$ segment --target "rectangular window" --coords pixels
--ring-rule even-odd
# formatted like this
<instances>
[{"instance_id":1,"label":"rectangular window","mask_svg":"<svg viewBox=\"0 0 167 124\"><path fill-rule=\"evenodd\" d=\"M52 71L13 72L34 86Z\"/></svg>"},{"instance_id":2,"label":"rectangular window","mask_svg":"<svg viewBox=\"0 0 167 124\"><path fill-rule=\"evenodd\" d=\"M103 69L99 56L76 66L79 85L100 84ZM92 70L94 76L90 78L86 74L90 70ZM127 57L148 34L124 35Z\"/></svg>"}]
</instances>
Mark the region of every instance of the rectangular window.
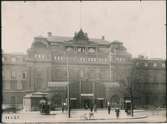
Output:
<instances>
[{"instance_id":1,"label":"rectangular window","mask_svg":"<svg viewBox=\"0 0 167 124\"><path fill-rule=\"evenodd\" d=\"M81 48L78 48L78 52L81 52Z\"/></svg>"},{"instance_id":2,"label":"rectangular window","mask_svg":"<svg viewBox=\"0 0 167 124\"><path fill-rule=\"evenodd\" d=\"M163 62L162 67L165 68L165 63L164 64Z\"/></svg>"},{"instance_id":3,"label":"rectangular window","mask_svg":"<svg viewBox=\"0 0 167 124\"><path fill-rule=\"evenodd\" d=\"M17 89L17 80L11 80L11 89L13 90Z\"/></svg>"},{"instance_id":4,"label":"rectangular window","mask_svg":"<svg viewBox=\"0 0 167 124\"><path fill-rule=\"evenodd\" d=\"M145 63L145 67L149 66L148 65L148 63Z\"/></svg>"},{"instance_id":5,"label":"rectangular window","mask_svg":"<svg viewBox=\"0 0 167 124\"><path fill-rule=\"evenodd\" d=\"M56 58L58 57L54 56L54 60L58 59Z\"/></svg>"},{"instance_id":6,"label":"rectangular window","mask_svg":"<svg viewBox=\"0 0 167 124\"><path fill-rule=\"evenodd\" d=\"M23 72L22 75L22 79L26 79L26 72Z\"/></svg>"},{"instance_id":7,"label":"rectangular window","mask_svg":"<svg viewBox=\"0 0 167 124\"><path fill-rule=\"evenodd\" d=\"M45 58L45 56L43 55L41 55L42 60L46 59Z\"/></svg>"},{"instance_id":8,"label":"rectangular window","mask_svg":"<svg viewBox=\"0 0 167 124\"><path fill-rule=\"evenodd\" d=\"M60 56L57 56L57 60L60 60Z\"/></svg>"},{"instance_id":9,"label":"rectangular window","mask_svg":"<svg viewBox=\"0 0 167 124\"><path fill-rule=\"evenodd\" d=\"M17 89L22 89L22 84L21 80L18 80L17 85Z\"/></svg>"},{"instance_id":10,"label":"rectangular window","mask_svg":"<svg viewBox=\"0 0 167 124\"><path fill-rule=\"evenodd\" d=\"M10 102L12 105L16 104L16 96L11 96L10 98Z\"/></svg>"},{"instance_id":11,"label":"rectangular window","mask_svg":"<svg viewBox=\"0 0 167 124\"><path fill-rule=\"evenodd\" d=\"M9 91L10 87L10 81L4 80L3 79L3 83L4 89L8 89Z\"/></svg>"},{"instance_id":12,"label":"rectangular window","mask_svg":"<svg viewBox=\"0 0 167 124\"><path fill-rule=\"evenodd\" d=\"M85 48L82 48L82 52L85 52Z\"/></svg>"},{"instance_id":13,"label":"rectangular window","mask_svg":"<svg viewBox=\"0 0 167 124\"><path fill-rule=\"evenodd\" d=\"M26 81L24 80L21 81L22 89L28 89L27 84L26 86Z\"/></svg>"},{"instance_id":14,"label":"rectangular window","mask_svg":"<svg viewBox=\"0 0 167 124\"><path fill-rule=\"evenodd\" d=\"M157 67L157 63L154 63L153 66L156 67Z\"/></svg>"},{"instance_id":15,"label":"rectangular window","mask_svg":"<svg viewBox=\"0 0 167 124\"><path fill-rule=\"evenodd\" d=\"M12 72L11 75L11 79L16 79L16 76L17 78L16 72Z\"/></svg>"},{"instance_id":16,"label":"rectangular window","mask_svg":"<svg viewBox=\"0 0 167 124\"><path fill-rule=\"evenodd\" d=\"M12 59L12 62L16 62L16 58L14 56Z\"/></svg>"},{"instance_id":17,"label":"rectangular window","mask_svg":"<svg viewBox=\"0 0 167 124\"><path fill-rule=\"evenodd\" d=\"M38 54L35 54L34 57L37 58L38 58Z\"/></svg>"}]
</instances>

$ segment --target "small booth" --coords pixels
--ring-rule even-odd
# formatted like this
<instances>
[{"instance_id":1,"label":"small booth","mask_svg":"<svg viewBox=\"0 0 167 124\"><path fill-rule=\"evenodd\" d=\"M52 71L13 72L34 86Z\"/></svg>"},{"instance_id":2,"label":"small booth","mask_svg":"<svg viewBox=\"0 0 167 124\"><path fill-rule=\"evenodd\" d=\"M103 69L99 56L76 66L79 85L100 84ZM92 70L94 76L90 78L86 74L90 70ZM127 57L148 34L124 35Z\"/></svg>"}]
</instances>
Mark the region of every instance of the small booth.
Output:
<instances>
[{"instance_id":1,"label":"small booth","mask_svg":"<svg viewBox=\"0 0 167 124\"><path fill-rule=\"evenodd\" d=\"M125 100L124 106L125 110L125 112L129 115L131 112L131 103L132 105L131 100Z\"/></svg>"},{"instance_id":2,"label":"small booth","mask_svg":"<svg viewBox=\"0 0 167 124\"><path fill-rule=\"evenodd\" d=\"M35 93L31 93L24 96L23 101L23 110L26 111L39 111L40 109L40 103L45 101L46 103L47 101L47 97L48 93L36 92Z\"/></svg>"}]
</instances>

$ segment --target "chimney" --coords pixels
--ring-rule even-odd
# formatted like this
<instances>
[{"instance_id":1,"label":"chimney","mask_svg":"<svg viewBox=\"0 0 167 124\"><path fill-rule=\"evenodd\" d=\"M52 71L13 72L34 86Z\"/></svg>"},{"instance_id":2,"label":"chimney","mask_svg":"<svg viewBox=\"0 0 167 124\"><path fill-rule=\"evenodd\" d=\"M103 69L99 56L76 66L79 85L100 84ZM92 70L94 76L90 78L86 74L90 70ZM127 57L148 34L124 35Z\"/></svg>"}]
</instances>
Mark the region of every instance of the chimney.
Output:
<instances>
[{"instance_id":1,"label":"chimney","mask_svg":"<svg viewBox=\"0 0 167 124\"><path fill-rule=\"evenodd\" d=\"M48 37L51 37L52 36L52 32L48 32Z\"/></svg>"},{"instance_id":2,"label":"chimney","mask_svg":"<svg viewBox=\"0 0 167 124\"><path fill-rule=\"evenodd\" d=\"M105 40L105 38L106 37L102 36L102 40Z\"/></svg>"}]
</instances>

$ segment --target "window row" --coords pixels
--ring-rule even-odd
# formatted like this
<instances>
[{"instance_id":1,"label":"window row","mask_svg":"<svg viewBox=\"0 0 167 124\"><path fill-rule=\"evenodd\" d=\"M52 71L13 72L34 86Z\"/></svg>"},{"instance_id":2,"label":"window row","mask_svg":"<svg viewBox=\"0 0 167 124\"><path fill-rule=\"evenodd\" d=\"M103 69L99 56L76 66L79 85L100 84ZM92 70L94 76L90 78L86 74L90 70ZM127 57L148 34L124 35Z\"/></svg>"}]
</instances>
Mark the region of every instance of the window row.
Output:
<instances>
[{"instance_id":1,"label":"window row","mask_svg":"<svg viewBox=\"0 0 167 124\"><path fill-rule=\"evenodd\" d=\"M157 67L161 65L157 63L152 63L153 68L154 67ZM142 66L143 65L146 67L150 66L149 65L149 63L145 63L143 64L142 62ZM163 64L162 62L161 67L165 68L166 66L164 62ZM137 62L136 65L137 66L141 64Z\"/></svg>"},{"instance_id":2,"label":"window row","mask_svg":"<svg viewBox=\"0 0 167 124\"><path fill-rule=\"evenodd\" d=\"M36 54L35 53L34 58L43 60L47 60L51 58L51 56L49 55L40 54Z\"/></svg>"},{"instance_id":3,"label":"window row","mask_svg":"<svg viewBox=\"0 0 167 124\"><path fill-rule=\"evenodd\" d=\"M10 81L3 81L3 88L9 90L21 90L29 88L27 86L27 85L26 81L21 81L14 80Z\"/></svg>"},{"instance_id":4,"label":"window row","mask_svg":"<svg viewBox=\"0 0 167 124\"><path fill-rule=\"evenodd\" d=\"M27 72L19 72L13 71L11 72L7 71L3 71L2 76L3 74L3 79L18 79L23 80L27 78Z\"/></svg>"},{"instance_id":5,"label":"window row","mask_svg":"<svg viewBox=\"0 0 167 124\"><path fill-rule=\"evenodd\" d=\"M107 58L92 58L78 57L79 58L75 57L69 57L68 60L70 61L74 61L87 62L98 62L96 61L101 62L107 62ZM59 61L64 61L67 59L65 57L61 56L54 56L54 60Z\"/></svg>"},{"instance_id":6,"label":"window row","mask_svg":"<svg viewBox=\"0 0 167 124\"><path fill-rule=\"evenodd\" d=\"M24 60L24 58L22 57L2 57L2 62L8 61L8 60L15 63L16 62L23 62Z\"/></svg>"},{"instance_id":7,"label":"window row","mask_svg":"<svg viewBox=\"0 0 167 124\"><path fill-rule=\"evenodd\" d=\"M126 58L119 57L113 58L111 56L111 61L114 60L120 62L125 62L126 60Z\"/></svg>"},{"instance_id":8,"label":"window row","mask_svg":"<svg viewBox=\"0 0 167 124\"><path fill-rule=\"evenodd\" d=\"M88 49L84 47L72 48L74 47L68 47L67 46L66 51L70 52L71 51L82 52L83 53L88 51L90 53L95 53L96 52L96 48L90 47Z\"/></svg>"}]
</instances>

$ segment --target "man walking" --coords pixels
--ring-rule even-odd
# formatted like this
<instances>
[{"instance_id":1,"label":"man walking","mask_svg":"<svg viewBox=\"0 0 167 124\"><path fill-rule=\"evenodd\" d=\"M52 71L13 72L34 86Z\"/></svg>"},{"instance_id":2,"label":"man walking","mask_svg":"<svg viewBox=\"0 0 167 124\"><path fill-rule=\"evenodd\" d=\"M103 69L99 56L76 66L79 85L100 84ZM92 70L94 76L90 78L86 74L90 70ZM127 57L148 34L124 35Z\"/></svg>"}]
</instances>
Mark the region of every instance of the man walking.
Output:
<instances>
[{"instance_id":1,"label":"man walking","mask_svg":"<svg viewBox=\"0 0 167 124\"><path fill-rule=\"evenodd\" d=\"M111 109L111 105L109 101L107 104L108 114L110 114Z\"/></svg>"},{"instance_id":2,"label":"man walking","mask_svg":"<svg viewBox=\"0 0 167 124\"><path fill-rule=\"evenodd\" d=\"M119 114L120 112L119 108L117 108L115 109L116 115L117 120L119 118Z\"/></svg>"}]
</instances>

